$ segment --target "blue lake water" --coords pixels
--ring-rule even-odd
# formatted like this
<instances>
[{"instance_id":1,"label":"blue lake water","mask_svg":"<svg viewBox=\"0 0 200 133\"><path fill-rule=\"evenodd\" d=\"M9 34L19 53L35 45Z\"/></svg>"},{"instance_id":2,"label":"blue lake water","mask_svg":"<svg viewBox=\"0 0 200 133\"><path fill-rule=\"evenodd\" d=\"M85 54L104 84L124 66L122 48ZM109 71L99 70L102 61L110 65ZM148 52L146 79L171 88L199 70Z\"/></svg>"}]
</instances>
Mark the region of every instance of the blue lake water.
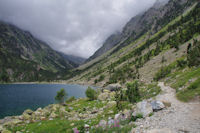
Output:
<instances>
[{"instance_id":1,"label":"blue lake water","mask_svg":"<svg viewBox=\"0 0 200 133\"><path fill-rule=\"evenodd\" d=\"M75 98L85 97L85 92L88 86L73 85L55 84L0 84L0 118L2 118L6 116L18 115L22 114L24 110L29 109L35 110L40 107L43 107L49 104L55 103L54 97L56 96L57 92L58 91L62 88L63 88L67 91L68 97L73 96L77 97Z\"/></svg>"}]
</instances>

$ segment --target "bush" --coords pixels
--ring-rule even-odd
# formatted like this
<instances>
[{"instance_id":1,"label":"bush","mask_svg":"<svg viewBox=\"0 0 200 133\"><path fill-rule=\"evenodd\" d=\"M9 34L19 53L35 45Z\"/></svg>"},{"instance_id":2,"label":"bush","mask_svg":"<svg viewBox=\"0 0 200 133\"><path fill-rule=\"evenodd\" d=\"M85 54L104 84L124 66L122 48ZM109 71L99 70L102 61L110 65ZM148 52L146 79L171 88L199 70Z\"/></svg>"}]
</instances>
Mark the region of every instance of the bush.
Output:
<instances>
[{"instance_id":1,"label":"bush","mask_svg":"<svg viewBox=\"0 0 200 133\"><path fill-rule=\"evenodd\" d=\"M143 118L143 114L142 113L138 113L138 114L135 115L137 116L132 116L131 119L131 121L136 121L138 119L142 119Z\"/></svg>"},{"instance_id":2,"label":"bush","mask_svg":"<svg viewBox=\"0 0 200 133\"><path fill-rule=\"evenodd\" d=\"M129 83L127 85L127 89L126 94L128 98L129 102L134 103L140 100L139 88L138 81L133 81L135 82Z\"/></svg>"},{"instance_id":3,"label":"bush","mask_svg":"<svg viewBox=\"0 0 200 133\"><path fill-rule=\"evenodd\" d=\"M66 91L62 88L59 92L58 90L56 97L55 95L55 100L59 102L60 103L64 103L64 101L67 97L67 95Z\"/></svg>"},{"instance_id":4,"label":"bush","mask_svg":"<svg viewBox=\"0 0 200 133\"><path fill-rule=\"evenodd\" d=\"M193 47L194 48L191 48L188 52L187 59L189 68L190 67L195 66L199 66L200 64L200 42L196 42Z\"/></svg>"},{"instance_id":5,"label":"bush","mask_svg":"<svg viewBox=\"0 0 200 133\"><path fill-rule=\"evenodd\" d=\"M183 68L184 67L187 65L187 61L186 61L182 59L181 60L177 60L177 67Z\"/></svg>"},{"instance_id":6,"label":"bush","mask_svg":"<svg viewBox=\"0 0 200 133\"><path fill-rule=\"evenodd\" d=\"M161 67L161 69L155 74L154 79L155 80L157 81L165 77L170 73L171 73L171 69L173 69L169 66L165 66L167 67Z\"/></svg>"},{"instance_id":7,"label":"bush","mask_svg":"<svg viewBox=\"0 0 200 133\"><path fill-rule=\"evenodd\" d=\"M89 99L89 100L93 100L97 99L97 92L93 89L90 87L88 87L85 93L86 95Z\"/></svg>"}]
</instances>

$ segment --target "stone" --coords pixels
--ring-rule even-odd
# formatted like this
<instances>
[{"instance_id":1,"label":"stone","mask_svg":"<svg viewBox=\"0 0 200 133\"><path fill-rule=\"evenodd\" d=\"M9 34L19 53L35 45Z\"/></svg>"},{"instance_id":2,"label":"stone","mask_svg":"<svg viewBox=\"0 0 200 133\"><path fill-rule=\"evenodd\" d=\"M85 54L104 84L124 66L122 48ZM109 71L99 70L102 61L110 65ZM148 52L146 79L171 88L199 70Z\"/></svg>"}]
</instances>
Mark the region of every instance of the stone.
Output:
<instances>
[{"instance_id":1,"label":"stone","mask_svg":"<svg viewBox=\"0 0 200 133\"><path fill-rule=\"evenodd\" d=\"M166 101L162 101L162 102L165 106L166 107L171 107L171 102Z\"/></svg>"},{"instance_id":2,"label":"stone","mask_svg":"<svg viewBox=\"0 0 200 133\"><path fill-rule=\"evenodd\" d=\"M110 94L108 93L101 93L100 95L99 93L98 100L102 101L106 101L106 100L110 99Z\"/></svg>"},{"instance_id":3,"label":"stone","mask_svg":"<svg viewBox=\"0 0 200 133\"><path fill-rule=\"evenodd\" d=\"M150 115L153 111L151 104L146 101L143 101L138 103L137 102L136 109L132 115L135 116L138 114L142 114L144 118L145 117L149 116L149 113Z\"/></svg>"},{"instance_id":4,"label":"stone","mask_svg":"<svg viewBox=\"0 0 200 133\"><path fill-rule=\"evenodd\" d=\"M71 123L70 126L74 126L74 123Z\"/></svg>"},{"instance_id":5,"label":"stone","mask_svg":"<svg viewBox=\"0 0 200 133\"><path fill-rule=\"evenodd\" d=\"M18 119L13 119L3 124L3 126L8 126L12 127L20 123L22 123L22 121Z\"/></svg>"},{"instance_id":6,"label":"stone","mask_svg":"<svg viewBox=\"0 0 200 133\"><path fill-rule=\"evenodd\" d=\"M107 124L107 121L103 120L101 120L98 125L99 127L106 128Z\"/></svg>"},{"instance_id":7,"label":"stone","mask_svg":"<svg viewBox=\"0 0 200 133\"><path fill-rule=\"evenodd\" d=\"M22 113L25 114L32 115L33 111L29 109L26 110Z\"/></svg>"},{"instance_id":8,"label":"stone","mask_svg":"<svg viewBox=\"0 0 200 133\"><path fill-rule=\"evenodd\" d=\"M68 115L68 113L65 109L65 107L61 107L59 110L59 113L62 115Z\"/></svg>"},{"instance_id":9,"label":"stone","mask_svg":"<svg viewBox=\"0 0 200 133\"><path fill-rule=\"evenodd\" d=\"M5 129L3 130L2 131L1 133L13 133L10 131Z\"/></svg>"},{"instance_id":10,"label":"stone","mask_svg":"<svg viewBox=\"0 0 200 133\"><path fill-rule=\"evenodd\" d=\"M115 114L115 115L114 119L117 120L121 119L120 118L120 114Z\"/></svg>"},{"instance_id":11,"label":"stone","mask_svg":"<svg viewBox=\"0 0 200 133\"><path fill-rule=\"evenodd\" d=\"M111 117L109 117L108 124L108 126L110 126L114 125L115 122L114 121Z\"/></svg>"},{"instance_id":12,"label":"stone","mask_svg":"<svg viewBox=\"0 0 200 133\"><path fill-rule=\"evenodd\" d=\"M86 125L85 123L84 128L88 129L90 127L87 123Z\"/></svg>"},{"instance_id":13,"label":"stone","mask_svg":"<svg viewBox=\"0 0 200 133\"><path fill-rule=\"evenodd\" d=\"M46 117L41 117L40 120L46 120Z\"/></svg>"},{"instance_id":14,"label":"stone","mask_svg":"<svg viewBox=\"0 0 200 133\"><path fill-rule=\"evenodd\" d=\"M109 101L106 106L108 108L112 108L110 107L116 106L116 101Z\"/></svg>"},{"instance_id":15,"label":"stone","mask_svg":"<svg viewBox=\"0 0 200 133\"><path fill-rule=\"evenodd\" d=\"M121 85L117 83L118 84L112 84L108 85L105 89L111 91L115 91L121 88Z\"/></svg>"},{"instance_id":16,"label":"stone","mask_svg":"<svg viewBox=\"0 0 200 133\"><path fill-rule=\"evenodd\" d=\"M23 119L24 120L30 120L31 119L31 115L25 113L22 115Z\"/></svg>"},{"instance_id":17,"label":"stone","mask_svg":"<svg viewBox=\"0 0 200 133\"><path fill-rule=\"evenodd\" d=\"M123 112L124 116L125 114L126 119L130 118L131 116L131 110L129 110L125 109Z\"/></svg>"},{"instance_id":18,"label":"stone","mask_svg":"<svg viewBox=\"0 0 200 133\"><path fill-rule=\"evenodd\" d=\"M54 113L56 112L52 112L49 117L50 118L56 118L57 116L58 115Z\"/></svg>"},{"instance_id":19,"label":"stone","mask_svg":"<svg viewBox=\"0 0 200 133\"><path fill-rule=\"evenodd\" d=\"M19 131L18 131L15 133L23 133Z\"/></svg>"},{"instance_id":20,"label":"stone","mask_svg":"<svg viewBox=\"0 0 200 133\"><path fill-rule=\"evenodd\" d=\"M158 111L163 109L164 107L165 109L165 105L160 101L155 101L157 100L153 101L152 100L151 104L153 111Z\"/></svg>"},{"instance_id":21,"label":"stone","mask_svg":"<svg viewBox=\"0 0 200 133\"><path fill-rule=\"evenodd\" d=\"M175 133L173 132L169 129L165 128L167 129L153 129L146 132L147 133Z\"/></svg>"},{"instance_id":22,"label":"stone","mask_svg":"<svg viewBox=\"0 0 200 133\"><path fill-rule=\"evenodd\" d=\"M0 133L3 129L3 126L1 124L0 127Z\"/></svg>"}]
</instances>

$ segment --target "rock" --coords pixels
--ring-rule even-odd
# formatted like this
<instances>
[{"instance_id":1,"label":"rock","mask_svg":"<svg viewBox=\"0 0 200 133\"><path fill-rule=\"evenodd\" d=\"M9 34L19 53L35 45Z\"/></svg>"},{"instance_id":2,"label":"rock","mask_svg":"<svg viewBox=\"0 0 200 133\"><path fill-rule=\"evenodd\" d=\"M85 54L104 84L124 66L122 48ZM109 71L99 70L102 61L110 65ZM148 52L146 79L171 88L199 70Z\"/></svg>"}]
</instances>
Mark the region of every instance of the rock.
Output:
<instances>
[{"instance_id":1,"label":"rock","mask_svg":"<svg viewBox=\"0 0 200 133\"><path fill-rule=\"evenodd\" d=\"M102 93L98 96L98 100L102 101L106 101L106 100L110 99L110 94L108 93Z\"/></svg>"},{"instance_id":2,"label":"rock","mask_svg":"<svg viewBox=\"0 0 200 133\"><path fill-rule=\"evenodd\" d=\"M23 119L24 120L30 120L31 119L31 115L25 113L22 115Z\"/></svg>"},{"instance_id":3,"label":"rock","mask_svg":"<svg viewBox=\"0 0 200 133\"><path fill-rule=\"evenodd\" d=\"M123 115L124 114L126 119L130 118L131 116L131 111L126 109L123 111Z\"/></svg>"},{"instance_id":4,"label":"rock","mask_svg":"<svg viewBox=\"0 0 200 133\"><path fill-rule=\"evenodd\" d=\"M50 118L56 118L57 116L58 115L54 113L56 112L52 112L49 117Z\"/></svg>"},{"instance_id":5,"label":"rock","mask_svg":"<svg viewBox=\"0 0 200 133\"><path fill-rule=\"evenodd\" d=\"M120 114L115 114L115 115L114 119L117 120L121 119L120 118Z\"/></svg>"},{"instance_id":6,"label":"rock","mask_svg":"<svg viewBox=\"0 0 200 133\"><path fill-rule=\"evenodd\" d=\"M18 119L13 119L3 124L3 126L7 126L12 127L20 123L22 123L22 121Z\"/></svg>"},{"instance_id":7,"label":"rock","mask_svg":"<svg viewBox=\"0 0 200 133\"><path fill-rule=\"evenodd\" d=\"M84 128L88 129L90 127L87 123L86 125L85 123Z\"/></svg>"},{"instance_id":8,"label":"rock","mask_svg":"<svg viewBox=\"0 0 200 133\"><path fill-rule=\"evenodd\" d=\"M136 108L135 112L134 110L133 116L136 116L138 114L142 114L144 118L145 117L149 116L149 113L150 115L153 111L151 104L146 101L142 101L142 102L137 103Z\"/></svg>"},{"instance_id":9,"label":"rock","mask_svg":"<svg viewBox=\"0 0 200 133\"><path fill-rule=\"evenodd\" d=\"M10 131L5 129L3 130L2 131L1 133L13 133Z\"/></svg>"},{"instance_id":10,"label":"rock","mask_svg":"<svg viewBox=\"0 0 200 133\"><path fill-rule=\"evenodd\" d=\"M163 109L164 107L165 109L165 105L160 101L152 101L151 104L153 111L158 111Z\"/></svg>"},{"instance_id":11,"label":"rock","mask_svg":"<svg viewBox=\"0 0 200 133\"><path fill-rule=\"evenodd\" d=\"M22 113L25 114L32 115L33 111L29 109L26 110Z\"/></svg>"},{"instance_id":12,"label":"rock","mask_svg":"<svg viewBox=\"0 0 200 133\"><path fill-rule=\"evenodd\" d=\"M68 114L68 113L65 109L65 107L61 107L59 110L59 113L62 115L67 116Z\"/></svg>"},{"instance_id":13,"label":"rock","mask_svg":"<svg viewBox=\"0 0 200 133\"><path fill-rule=\"evenodd\" d=\"M110 93L110 91L105 89L104 88L103 93Z\"/></svg>"},{"instance_id":14,"label":"rock","mask_svg":"<svg viewBox=\"0 0 200 133\"><path fill-rule=\"evenodd\" d=\"M116 120L114 121L123 121L127 119L126 117L123 113L121 114L116 114L114 119Z\"/></svg>"},{"instance_id":15,"label":"rock","mask_svg":"<svg viewBox=\"0 0 200 133\"><path fill-rule=\"evenodd\" d=\"M114 107L112 106L116 106L116 101L112 101L108 102L106 107L109 108Z\"/></svg>"},{"instance_id":16,"label":"rock","mask_svg":"<svg viewBox=\"0 0 200 133\"><path fill-rule=\"evenodd\" d=\"M3 126L1 124L0 127L0 133L3 129Z\"/></svg>"},{"instance_id":17,"label":"rock","mask_svg":"<svg viewBox=\"0 0 200 133\"><path fill-rule=\"evenodd\" d=\"M113 125L114 125L115 122L114 121L111 117L109 117L108 124L109 127Z\"/></svg>"},{"instance_id":18,"label":"rock","mask_svg":"<svg viewBox=\"0 0 200 133\"><path fill-rule=\"evenodd\" d=\"M171 107L171 102L166 101L162 101L166 108L167 107Z\"/></svg>"},{"instance_id":19,"label":"rock","mask_svg":"<svg viewBox=\"0 0 200 133\"><path fill-rule=\"evenodd\" d=\"M74 126L74 123L71 123L70 126Z\"/></svg>"},{"instance_id":20,"label":"rock","mask_svg":"<svg viewBox=\"0 0 200 133\"><path fill-rule=\"evenodd\" d=\"M98 125L100 127L104 128L105 129L107 125L107 122L105 120L101 120Z\"/></svg>"},{"instance_id":21,"label":"rock","mask_svg":"<svg viewBox=\"0 0 200 133\"><path fill-rule=\"evenodd\" d=\"M40 120L46 120L46 117L41 117Z\"/></svg>"},{"instance_id":22,"label":"rock","mask_svg":"<svg viewBox=\"0 0 200 133\"><path fill-rule=\"evenodd\" d=\"M19 131L18 131L15 133L23 133Z\"/></svg>"},{"instance_id":23,"label":"rock","mask_svg":"<svg viewBox=\"0 0 200 133\"><path fill-rule=\"evenodd\" d=\"M148 133L174 133L169 129L153 129L148 131L146 132Z\"/></svg>"},{"instance_id":24,"label":"rock","mask_svg":"<svg viewBox=\"0 0 200 133\"><path fill-rule=\"evenodd\" d=\"M114 113L111 109L108 113L109 114L113 114Z\"/></svg>"},{"instance_id":25,"label":"rock","mask_svg":"<svg viewBox=\"0 0 200 133\"><path fill-rule=\"evenodd\" d=\"M105 89L111 91L115 91L121 88L121 85L117 83L118 84L112 84L108 85Z\"/></svg>"}]
</instances>

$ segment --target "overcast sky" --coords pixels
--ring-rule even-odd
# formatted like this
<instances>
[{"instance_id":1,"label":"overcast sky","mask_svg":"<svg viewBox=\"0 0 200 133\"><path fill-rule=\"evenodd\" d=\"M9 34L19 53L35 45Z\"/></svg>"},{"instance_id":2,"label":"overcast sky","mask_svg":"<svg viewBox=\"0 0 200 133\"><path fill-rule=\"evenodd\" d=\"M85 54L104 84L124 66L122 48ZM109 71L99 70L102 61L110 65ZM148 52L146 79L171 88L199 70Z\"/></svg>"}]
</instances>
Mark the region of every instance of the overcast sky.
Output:
<instances>
[{"instance_id":1,"label":"overcast sky","mask_svg":"<svg viewBox=\"0 0 200 133\"><path fill-rule=\"evenodd\" d=\"M76 55L84 57L88 57L92 55L103 43L108 36L113 33L120 30L132 17L141 12L152 6L155 0L0 0L0 19L11 23L16 25L23 29L31 32L35 36L40 39L45 41L54 49L69 54Z\"/></svg>"}]
</instances>

